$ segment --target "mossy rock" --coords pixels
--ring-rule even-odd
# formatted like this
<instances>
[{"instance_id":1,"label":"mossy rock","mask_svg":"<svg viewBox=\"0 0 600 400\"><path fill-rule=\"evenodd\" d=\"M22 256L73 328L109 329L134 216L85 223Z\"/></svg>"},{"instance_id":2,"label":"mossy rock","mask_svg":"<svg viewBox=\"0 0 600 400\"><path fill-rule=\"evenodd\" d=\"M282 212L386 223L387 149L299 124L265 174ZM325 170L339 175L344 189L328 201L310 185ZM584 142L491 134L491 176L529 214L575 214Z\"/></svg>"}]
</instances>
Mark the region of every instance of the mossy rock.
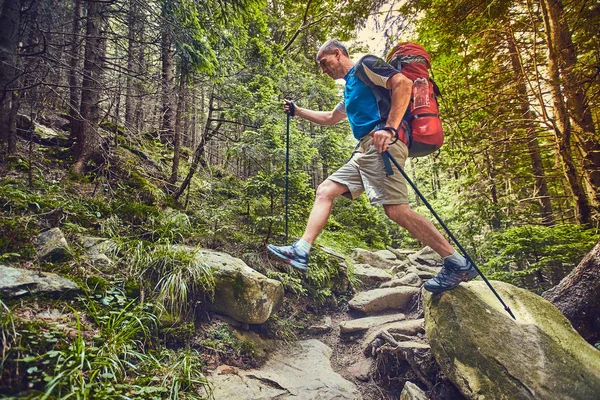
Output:
<instances>
[{"instance_id":1,"label":"mossy rock","mask_svg":"<svg viewBox=\"0 0 600 400\"><path fill-rule=\"evenodd\" d=\"M436 296L424 291L426 331L433 352L442 370L468 399L520 400L527 399L562 399L585 400L597 398L600 391L600 352L581 338L557 308L539 296L506 283L493 281L492 285L514 313L516 320L512 319L483 281L475 281L461 284L457 289Z\"/></svg>"},{"instance_id":2,"label":"mossy rock","mask_svg":"<svg viewBox=\"0 0 600 400\"><path fill-rule=\"evenodd\" d=\"M247 266L242 260L224 253L207 250L199 250L197 256L212 269L215 282L215 290L214 299L210 306L212 310L231 317L238 321L250 324L262 324L275 312L279 309L283 301L284 290L281 282L269 278Z\"/></svg>"}]
</instances>

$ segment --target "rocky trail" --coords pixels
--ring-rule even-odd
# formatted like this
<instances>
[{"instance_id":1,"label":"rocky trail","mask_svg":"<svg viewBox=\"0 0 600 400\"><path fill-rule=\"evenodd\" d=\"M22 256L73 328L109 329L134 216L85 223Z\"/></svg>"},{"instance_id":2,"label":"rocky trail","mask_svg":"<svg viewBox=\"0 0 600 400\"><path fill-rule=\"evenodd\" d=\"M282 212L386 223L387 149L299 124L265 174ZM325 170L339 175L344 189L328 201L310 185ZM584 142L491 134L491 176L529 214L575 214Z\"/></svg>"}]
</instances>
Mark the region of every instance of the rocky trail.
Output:
<instances>
[{"instance_id":1,"label":"rocky trail","mask_svg":"<svg viewBox=\"0 0 600 400\"><path fill-rule=\"evenodd\" d=\"M427 398L419 385L431 390L433 386L430 379L436 374L432 355L424 334L424 323L420 292L423 281L436 275L441 267L441 258L427 247L419 252L386 250L374 252L356 249L352 256L355 267L355 273L362 285L349 302L345 312L324 316L321 322L308 328L306 339L288 345L284 352L288 356L281 359L282 352L276 352L265 367L251 373L242 372L245 379L239 379L240 371L228 370L235 378L218 369L213 375L216 391L215 398L234 398L233 393L240 395L240 386L252 389L241 398L255 399L287 398L310 399L397 399L403 387L407 399ZM384 374L395 369L403 370L385 389L379 383L387 379ZM299 381L297 385L290 385L290 381L280 363L294 367L289 371ZM317 357L306 364L306 357L310 357L311 352ZM415 380L415 385L404 385L410 379ZM315 377L319 377L317 386L313 381ZM329 357L328 363L322 360ZM267 380L264 373L270 376Z\"/></svg>"},{"instance_id":2,"label":"rocky trail","mask_svg":"<svg viewBox=\"0 0 600 400\"><path fill-rule=\"evenodd\" d=\"M348 308L330 315L322 315L321 320L308 327L302 337L292 342L277 341L260 337L260 328L282 304L284 295L283 283L267 277L249 266L242 260L220 252L183 247L179 249L200 258L214 270L215 294L211 309L220 314L247 340L252 341L265 361L262 366L246 370L227 365L219 365L208 371L208 379L212 386L215 400L259 400L282 399L354 400L397 399L406 400L515 399L561 399L586 400L599 397L600 389L600 351L585 341L556 307L536 294L499 281L492 281L494 287L515 313L516 321L511 318L481 280L464 283L454 290L433 296L421 288L424 281L436 275L441 268L441 258L428 248L415 252L392 250L374 252L356 249L352 255L356 276L363 284L348 302ZM75 283L60 275L0 265L0 298L55 296L80 291ZM40 259L57 259L68 257L70 245L56 227L40 235L38 253ZM80 239L91 264L98 270L111 267L109 239L84 237ZM44 318L47 313L42 312L26 318ZM341 256L328 251L330 255L342 260Z\"/></svg>"}]
</instances>

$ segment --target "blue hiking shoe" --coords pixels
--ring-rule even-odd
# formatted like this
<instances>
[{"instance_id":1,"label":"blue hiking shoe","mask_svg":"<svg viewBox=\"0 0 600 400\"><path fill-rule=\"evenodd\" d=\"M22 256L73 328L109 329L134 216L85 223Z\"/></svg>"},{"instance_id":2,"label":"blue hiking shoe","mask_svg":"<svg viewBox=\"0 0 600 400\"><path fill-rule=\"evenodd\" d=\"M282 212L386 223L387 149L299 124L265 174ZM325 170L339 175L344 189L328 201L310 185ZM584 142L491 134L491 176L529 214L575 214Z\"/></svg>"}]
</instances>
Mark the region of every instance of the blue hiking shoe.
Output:
<instances>
[{"instance_id":1,"label":"blue hiking shoe","mask_svg":"<svg viewBox=\"0 0 600 400\"><path fill-rule=\"evenodd\" d=\"M278 257L284 261L288 263L293 267L305 272L307 268L309 254L300 250L296 247L296 243L291 244L293 245L287 246L276 246L269 244L267 248L269 252Z\"/></svg>"},{"instance_id":2,"label":"blue hiking shoe","mask_svg":"<svg viewBox=\"0 0 600 400\"><path fill-rule=\"evenodd\" d=\"M446 260L442 269L438 275L431 279L425 282L424 287L427 290L433 293L439 293L454 289L462 282L468 281L478 276L478 273L474 266L468 260L466 266L457 265L453 260Z\"/></svg>"}]
</instances>

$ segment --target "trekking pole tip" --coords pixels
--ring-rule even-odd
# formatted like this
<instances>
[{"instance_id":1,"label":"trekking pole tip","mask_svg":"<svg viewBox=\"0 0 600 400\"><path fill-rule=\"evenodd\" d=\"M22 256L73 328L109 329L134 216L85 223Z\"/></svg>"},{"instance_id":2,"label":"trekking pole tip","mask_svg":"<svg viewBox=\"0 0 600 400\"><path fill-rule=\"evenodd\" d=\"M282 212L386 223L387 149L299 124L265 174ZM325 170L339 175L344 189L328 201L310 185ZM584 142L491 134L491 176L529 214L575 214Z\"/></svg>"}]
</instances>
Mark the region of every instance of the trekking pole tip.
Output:
<instances>
[{"instance_id":1,"label":"trekking pole tip","mask_svg":"<svg viewBox=\"0 0 600 400\"><path fill-rule=\"evenodd\" d=\"M505 309L514 320L516 321L516 318L509 307L507 306L505 306Z\"/></svg>"}]
</instances>

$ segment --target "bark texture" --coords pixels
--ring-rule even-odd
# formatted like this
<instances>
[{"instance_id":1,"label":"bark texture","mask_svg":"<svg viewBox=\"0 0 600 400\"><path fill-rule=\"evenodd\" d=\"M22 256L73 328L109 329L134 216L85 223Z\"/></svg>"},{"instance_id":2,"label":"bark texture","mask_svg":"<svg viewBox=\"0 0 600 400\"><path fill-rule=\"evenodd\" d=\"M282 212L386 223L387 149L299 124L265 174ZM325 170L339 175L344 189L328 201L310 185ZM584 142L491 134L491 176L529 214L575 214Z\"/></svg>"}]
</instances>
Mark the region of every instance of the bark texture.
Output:
<instances>
[{"instance_id":1,"label":"bark texture","mask_svg":"<svg viewBox=\"0 0 600 400\"><path fill-rule=\"evenodd\" d=\"M82 85L82 95L79 119L75 125L75 136L77 141L75 146L76 162L73 169L76 174L83 174L85 170L85 165L88 160L92 159L100 163L102 162L102 139L97 131L100 118L100 94L105 48L106 44L103 35L103 27L105 23L104 8L106 7L104 3L97 1L88 1L88 10L86 30L86 44L84 66L84 73Z\"/></svg>"},{"instance_id":2,"label":"bark texture","mask_svg":"<svg viewBox=\"0 0 600 400\"><path fill-rule=\"evenodd\" d=\"M590 343L594 344L600 340L600 287L600 241L584 258L579 265L556 286L543 293L543 297L554 304L569 320L573 326L584 339Z\"/></svg>"}]
</instances>

